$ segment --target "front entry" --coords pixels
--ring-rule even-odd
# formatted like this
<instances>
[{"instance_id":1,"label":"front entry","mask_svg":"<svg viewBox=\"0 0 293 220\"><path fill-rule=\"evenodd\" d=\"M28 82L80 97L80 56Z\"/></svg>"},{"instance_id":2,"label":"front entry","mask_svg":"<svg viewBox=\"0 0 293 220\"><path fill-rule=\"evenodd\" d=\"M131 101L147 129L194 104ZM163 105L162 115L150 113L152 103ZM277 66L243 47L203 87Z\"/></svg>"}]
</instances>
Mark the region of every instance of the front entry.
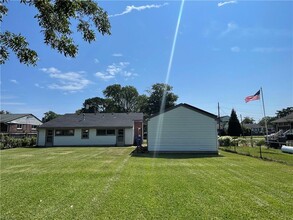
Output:
<instances>
[{"instance_id":1,"label":"front entry","mask_svg":"<svg viewBox=\"0 0 293 220\"><path fill-rule=\"evenodd\" d=\"M45 146L53 146L53 142L54 132L53 130L46 130L46 142Z\"/></svg>"},{"instance_id":2,"label":"front entry","mask_svg":"<svg viewBox=\"0 0 293 220\"><path fill-rule=\"evenodd\" d=\"M117 134L117 146L124 146L124 129L118 129Z\"/></svg>"}]
</instances>

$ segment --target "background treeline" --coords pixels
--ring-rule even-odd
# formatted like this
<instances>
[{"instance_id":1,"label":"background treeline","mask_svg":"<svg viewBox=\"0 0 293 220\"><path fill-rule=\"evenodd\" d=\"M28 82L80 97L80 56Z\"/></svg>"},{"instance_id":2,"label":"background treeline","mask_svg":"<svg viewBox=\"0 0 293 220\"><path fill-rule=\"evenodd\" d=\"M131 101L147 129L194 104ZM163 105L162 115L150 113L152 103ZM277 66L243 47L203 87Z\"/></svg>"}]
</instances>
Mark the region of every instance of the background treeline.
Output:
<instances>
[{"instance_id":1,"label":"background treeline","mask_svg":"<svg viewBox=\"0 0 293 220\"><path fill-rule=\"evenodd\" d=\"M120 113L139 112L143 112L145 115L147 117L160 111L161 106L165 109L175 106L178 98L179 97L172 92L173 87L167 84L161 83L157 83L152 85L150 90L145 91L148 94L139 94L137 90L134 86L121 86L120 84L116 84L108 86L103 92L104 97L95 97L86 99L83 104L82 108L76 111L78 113L94 113L98 112L103 113ZM165 100L164 104L162 105L163 100Z\"/></svg>"}]
</instances>

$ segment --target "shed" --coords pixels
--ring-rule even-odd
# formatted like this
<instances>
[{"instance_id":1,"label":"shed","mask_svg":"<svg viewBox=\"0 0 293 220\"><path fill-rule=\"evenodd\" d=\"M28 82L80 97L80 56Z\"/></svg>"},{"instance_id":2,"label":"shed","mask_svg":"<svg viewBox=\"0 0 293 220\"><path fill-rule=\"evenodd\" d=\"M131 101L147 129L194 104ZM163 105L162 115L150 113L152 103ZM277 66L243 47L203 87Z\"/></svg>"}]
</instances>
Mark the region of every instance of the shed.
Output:
<instances>
[{"instance_id":1,"label":"shed","mask_svg":"<svg viewBox=\"0 0 293 220\"><path fill-rule=\"evenodd\" d=\"M218 153L217 128L217 121L216 123L217 116L188 104L183 103L169 109L168 109L161 113L151 117L148 122L148 150L151 152L190 152L213 153Z\"/></svg>"}]
</instances>

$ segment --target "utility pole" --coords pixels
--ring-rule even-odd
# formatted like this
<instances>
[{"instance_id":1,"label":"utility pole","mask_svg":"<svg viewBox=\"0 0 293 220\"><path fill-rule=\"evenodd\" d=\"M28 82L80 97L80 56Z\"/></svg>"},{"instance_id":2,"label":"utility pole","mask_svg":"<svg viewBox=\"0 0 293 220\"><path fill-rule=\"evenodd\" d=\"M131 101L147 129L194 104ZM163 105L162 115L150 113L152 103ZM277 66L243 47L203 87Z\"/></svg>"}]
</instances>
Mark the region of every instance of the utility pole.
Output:
<instances>
[{"instance_id":1,"label":"utility pole","mask_svg":"<svg viewBox=\"0 0 293 220\"><path fill-rule=\"evenodd\" d=\"M221 125L220 112L220 106L218 101L218 123L219 125L218 130L218 134L220 134L221 129Z\"/></svg>"}]
</instances>

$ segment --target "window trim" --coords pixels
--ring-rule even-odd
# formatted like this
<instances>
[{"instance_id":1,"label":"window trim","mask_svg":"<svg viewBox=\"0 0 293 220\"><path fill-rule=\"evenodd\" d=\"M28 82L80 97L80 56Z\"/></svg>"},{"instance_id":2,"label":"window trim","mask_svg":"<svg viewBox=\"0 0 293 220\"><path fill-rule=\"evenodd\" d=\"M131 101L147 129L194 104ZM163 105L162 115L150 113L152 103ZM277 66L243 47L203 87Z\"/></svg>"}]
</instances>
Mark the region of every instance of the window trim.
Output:
<instances>
[{"instance_id":1,"label":"window trim","mask_svg":"<svg viewBox=\"0 0 293 220\"><path fill-rule=\"evenodd\" d=\"M55 136L74 136L75 134L75 129L56 129L55 132ZM72 133L69 131L74 131ZM61 132L60 134L56 134L60 132Z\"/></svg>"},{"instance_id":2,"label":"window trim","mask_svg":"<svg viewBox=\"0 0 293 220\"><path fill-rule=\"evenodd\" d=\"M23 125L21 124L17 124L17 130L22 130L23 129Z\"/></svg>"},{"instance_id":3,"label":"window trim","mask_svg":"<svg viewBox=\"0 0 293 220\"><path fill-rule=\"evenodd\" d=\"M89 139L89 137L90 129L81 129L81 139ZM87 131L85 134L84 131Z\"/></svg>"},{"instance_id":4,"label":"window trim","mask_svg":"<svg viewBox=\"0 0 293 220\"><path fill-rule=\"evenodd\" d=\"M96 136L116 136L116 129L96 129ZM98 134L98 131L105 131L100 133L104 133L102 134ZM114 133L110 133L107 131L114 131Z\"/></svg>"}]
</instances>

